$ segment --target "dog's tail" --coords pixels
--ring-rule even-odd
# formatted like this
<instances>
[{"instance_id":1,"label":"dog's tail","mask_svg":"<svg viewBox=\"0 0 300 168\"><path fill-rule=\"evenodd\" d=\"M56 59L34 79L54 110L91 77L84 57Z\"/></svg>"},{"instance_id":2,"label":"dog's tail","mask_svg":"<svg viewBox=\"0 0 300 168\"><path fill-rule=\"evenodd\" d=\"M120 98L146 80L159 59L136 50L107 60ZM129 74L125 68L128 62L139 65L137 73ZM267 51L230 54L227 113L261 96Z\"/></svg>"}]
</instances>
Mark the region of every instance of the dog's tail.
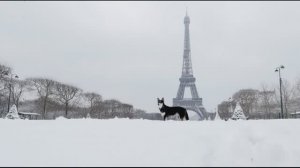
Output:
<instances>
[{"instance_id":1,"label":"dog's tail","mask_svg":"<svg viewBox=\"0 0 300 168\"><path fill-rule=\"evenodd\" d=\"M189 120L189 116L188 115L187 110L185 110L185 119L188 120Z\"/></svg>"}]
</instances>

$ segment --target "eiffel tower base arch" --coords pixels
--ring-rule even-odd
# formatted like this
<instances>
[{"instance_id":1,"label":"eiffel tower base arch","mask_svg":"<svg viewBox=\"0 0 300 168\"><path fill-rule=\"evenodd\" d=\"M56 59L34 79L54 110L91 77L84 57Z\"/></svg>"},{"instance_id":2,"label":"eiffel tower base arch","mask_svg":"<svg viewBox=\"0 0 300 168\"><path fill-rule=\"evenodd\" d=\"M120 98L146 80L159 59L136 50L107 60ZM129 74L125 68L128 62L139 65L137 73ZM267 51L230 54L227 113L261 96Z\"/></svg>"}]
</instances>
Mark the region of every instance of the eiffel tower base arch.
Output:
<instances>
[{"instance_id":1,"label":"eiffel tower base arch","mask_svg":"<svg viewBox=\"0 0 300 168\"><path fill-rule=\"evenodd\" d=\"M186 109L194 112L199 116L199 120L207 120L208 118L207 112L205 108L202 105L202 98L194 99L182 99L174 98L173 101L173 106L178 106L186 108Z\"/></svg>"}]
</instances>

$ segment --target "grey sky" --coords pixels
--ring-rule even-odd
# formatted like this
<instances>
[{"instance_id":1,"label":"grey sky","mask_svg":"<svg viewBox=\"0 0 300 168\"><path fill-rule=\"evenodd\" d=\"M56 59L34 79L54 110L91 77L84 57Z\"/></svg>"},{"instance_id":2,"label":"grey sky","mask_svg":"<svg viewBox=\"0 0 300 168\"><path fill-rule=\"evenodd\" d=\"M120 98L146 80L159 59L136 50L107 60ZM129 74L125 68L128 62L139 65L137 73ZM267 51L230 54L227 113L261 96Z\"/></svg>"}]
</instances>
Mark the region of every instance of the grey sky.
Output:
<instances>
[{"instance_id":1,"label":"grey sky","mask_svg":"<svg viewBox=\"0 0 300 168\"><path fill-rule=\"evenodd\" d=\"M145 109L149 112L158 112L156 97L165 97L167 105L172 105L172 98L176 97L182 65L184 28L183 20L186 6L191 20L190 29L193 70L199 95L203 98L203 105L210 111L215 109L218 103L228 98L237 90L243 88L259 88L262 83L266 83L272 86L277 86L278 76L273 70L281 64L287 66L283 73L284 78L292 81L300 76L299 64L300 50L300 2L200 2L100 2L90 2L0 2L0 62L11 66L22 78L44 76L63 82L75 85L87 91L94 91L100 93L105 99L116 98L124 102L133 104L137 108Z\"/></svg>"}]
</instances>

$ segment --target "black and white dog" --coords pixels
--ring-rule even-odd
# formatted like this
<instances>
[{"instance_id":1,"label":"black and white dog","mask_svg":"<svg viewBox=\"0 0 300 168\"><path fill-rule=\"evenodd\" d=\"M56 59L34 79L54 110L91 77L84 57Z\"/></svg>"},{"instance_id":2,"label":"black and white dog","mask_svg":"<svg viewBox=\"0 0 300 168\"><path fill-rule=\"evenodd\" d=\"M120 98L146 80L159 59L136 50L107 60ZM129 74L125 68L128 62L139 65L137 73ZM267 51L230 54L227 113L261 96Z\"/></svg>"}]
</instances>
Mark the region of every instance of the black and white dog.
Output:
<instances>
[{"instance_id":1,"label":"black and white dog","mask_svg":"<svg viewBox=\"0 0 300 168\"><path fill-rule=\"evenodd\" d=\"M165 121L167 117L170 116L177 114L179 114L180 119L182 120L184 119L189 120L188 114L186 109L182 107L170 107L165 105L164 102L164 98L161 99L161 100L158 98L157 97L159 109L161 113L165 113L164 118Z\"/></svg>"}]
</instances>

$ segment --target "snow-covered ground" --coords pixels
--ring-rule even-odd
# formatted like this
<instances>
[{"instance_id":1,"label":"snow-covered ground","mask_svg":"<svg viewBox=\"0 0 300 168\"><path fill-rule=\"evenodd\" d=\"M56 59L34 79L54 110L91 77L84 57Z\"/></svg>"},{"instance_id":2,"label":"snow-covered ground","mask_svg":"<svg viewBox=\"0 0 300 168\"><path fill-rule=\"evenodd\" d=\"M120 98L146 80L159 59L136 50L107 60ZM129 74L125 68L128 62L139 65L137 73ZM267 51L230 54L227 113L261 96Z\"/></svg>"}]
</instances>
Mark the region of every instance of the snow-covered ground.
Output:
<instances>
[{"instance_id":1,"label":"snow-covered ground","mask_svg":"<svg viewBox=\"0 0 300 168\"><path fill-rule=\"evenodd\" d=\"M123 119L101 120L84 119L80 120L69 120L61 119L53 121L40 121L8 120L0 119L0 131L1 135L0 142L1 146L0 153L0 166L300 166L300 120L244 121L205 121L201 122L193 121L182 122L180 121L165 121L133 120Z\"/></svg>"}]
</instances>

